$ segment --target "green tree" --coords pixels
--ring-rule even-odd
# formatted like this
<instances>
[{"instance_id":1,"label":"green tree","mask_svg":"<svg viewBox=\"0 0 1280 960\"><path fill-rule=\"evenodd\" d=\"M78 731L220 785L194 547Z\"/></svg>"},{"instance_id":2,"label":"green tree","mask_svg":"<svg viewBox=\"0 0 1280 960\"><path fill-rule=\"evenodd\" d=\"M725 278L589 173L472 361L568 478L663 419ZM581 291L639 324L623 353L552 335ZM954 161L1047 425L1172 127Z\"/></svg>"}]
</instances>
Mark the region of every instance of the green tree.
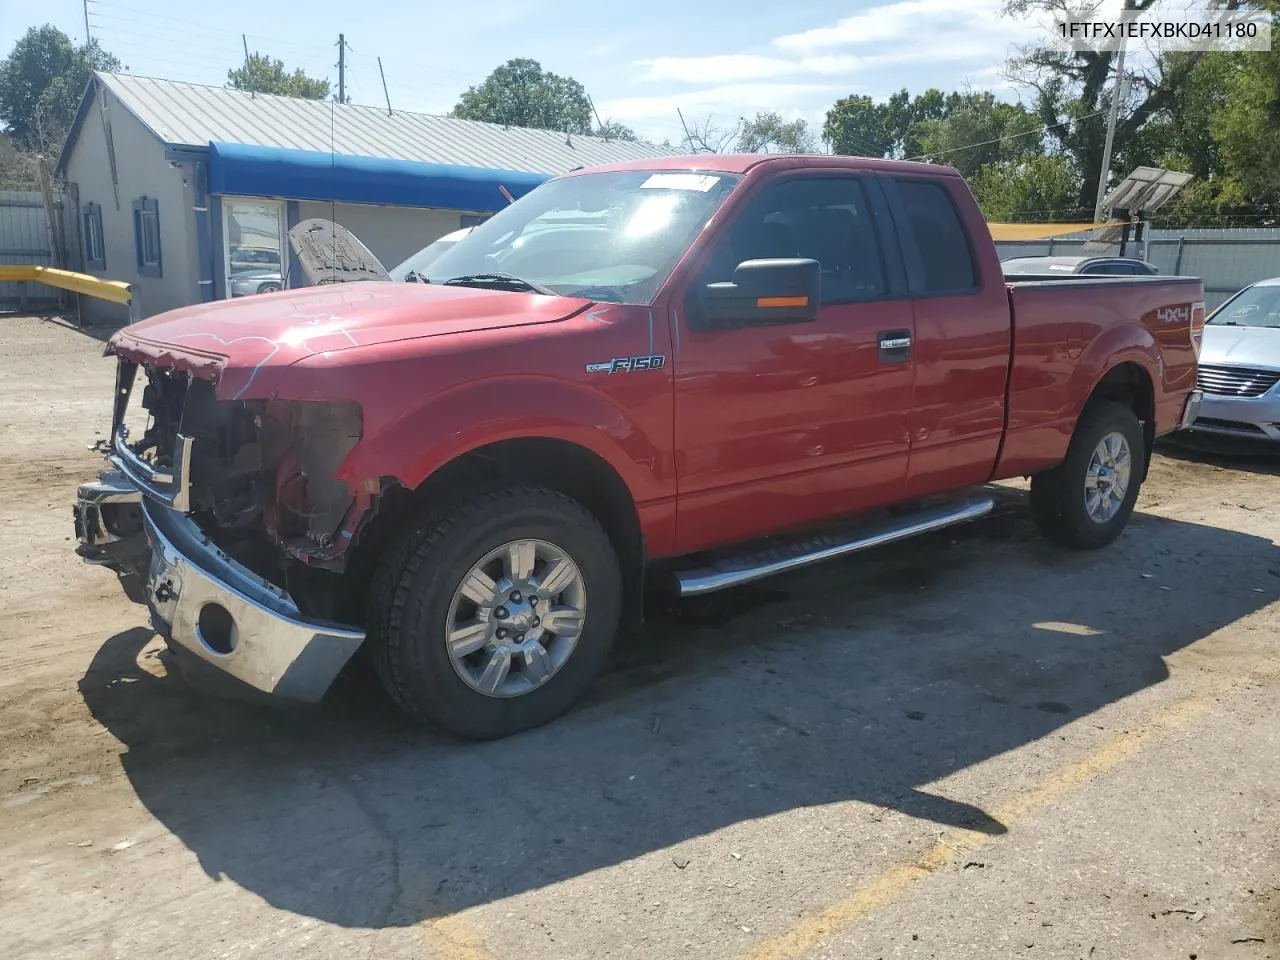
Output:
<instances>
[{"instance_id":1,"label":"green tree","mask_svg":"<svg viewBox=\"0 0 1280 960\"><path fill-rule=\"evenodd\" d=\"M618 121L610 120L605 120L594 130L593 135L601 138L635 142L639 139L635 131Z\"/></svg>"},{"instance_id":2,"label":"green tree","mask_svg":"<svg viewBox=\"0 0 1280 960\"><path fill-rule=\"evenodd\" d=\"M816 139L803 118L785 122L777 112L758 112L753 119L741 119L736 147L737 151L745 153L767 152L772 153L812 153L816 151Z\"/></svg>"},{"instance_id":3,"label":"green tree","mask_svg":"<svg viewBox=\"0 0 1280 960\"><path fill-rule=\"evenodd\" d=\"M1083 212L1079 206L1080 177L1070 158L1062 153L995 162L984 166L969 178L969 184L985 217L993 222L1071 222L1082 218L1091 220L1092 206Z\"/></svg>"},{"instance_id":4,"label":"green tree","mask_svg":"<svg viewBox=\"0 0 1280 960\"><path fill-rule=\"evenodd\" d=\"M1127 83L1116 126L1112 169L1124 174L1136 155L1154 156L1162 152L1180 157L1208 172L1212 168L1211 143L1202 135L1210 130L1203 120L1206 103L1195 103L1195 96L1213 87L1212 78L1234 54L1196 52L1130 57L1124 63ZM1049 43L1025 47L1007 66L1008 77L1033 92L1042 123L1049 127L1050 141L1070 154L1081 173L1080 206L1094 206L1118 59L1117 51L1074 50ZM1012 17L1065 19L1078 8L1075 0L1006 0L1005 14ZM1131 0L1130 7L1143 12L1155 5L1156 0ZM1202 117L1200 133L1190 116L1198 111ZM1275 60L1271 54L1241 55ZM1258 7L1259 3L1241 3L1241 7ZM1266 6L1275 10L1274 0L1266 0Z\"/></svg>"},{"instance_id":5,"label":"green tree","mask_svg":"<svg viewBox=\"0 0 1280 960\"><path fill-rule=\"evenodd\" d=\"M22 149L52 151L60 148L94 70L114 71L120 69L120 62L93 42L76 47L67 35L51 25L30 28L0 64L0 119L16 146Z\"/></svg>"},{"instance_id":6,"label":"green tree","mask_svg":"<svg viewBox=\"0 0 1280 960\"><path fill-rule=\"evenodd\" d=\"M255 52L249 56L247 63L242 66L228 71L228 86L234 89L313 100L322 100L330 97L331 85L328 80L309 77L299 68L288 74L283 61Z\"/></svg>"},{"instance_id":7,"label":"green tree","mask_svg":"<svg viewBox=\"0 0 1280 960\"><path fill-rule=\"evenodd\" d=\"M828 111L823 128L823 136L836 154L899 158L919 156L924 151L923 136L929 123L944 118L948 103L941 91L932 88L914 98L903 88L884 102L879 104L866 95L852 95L841 99Z\"/></svg>"},{"instance_id":8,"label":"green tree","mask_svg":"<svg viewBox=\"0 0 1280 960\"><path fill-rule=\"evenodd\" d=\"M1232 191L1223 199L1251 204L1275 212L1280 205L1280 64L1274 53L1243 55L1249 57L1242 68L1232 79L1223 109L1211 122L1212 133L1220 152L1224 174L1234 182Z\"/></svg>"},{"instance_id":9,"label":"green tree","mask_svg":"<svg viewBox=\"0 0 1280 960\"><path fill-rule=\"evenodd\" d=\"M593 132L591 103L582 84L570 77L563 77L544 70L538 61L527 58L515 58L496 68L481 84L470 87L462 94L452 113L454 117L521 127L555 130L574 134L589 135Z\"/></svg>"},{"instance_id":10,"label":"green tree","mask_svg":"<svg viewBox=\"0 0 1280 960\"><path fill-rule=\"evenodd\" d=\"M972 176L987 165L1001 163L1017 164L1043 154L1043 135L1038 117L1022 105L1001 102L990 92L967 91L946 96L942 117L917 121L914 136L924 157L954 167L966 177Z\"/></svg>"},{"instance_id":11,"label":"green tree","mask_svg":"<svg viewBox=\"0 0 1280 960\"><path fill-rule=\"evenodd\" d=\"M30 189L38 183L39 176L37 159L34 154L19 150L7 135L0 134L0 189Z\"/></svg>"}]
</instances>

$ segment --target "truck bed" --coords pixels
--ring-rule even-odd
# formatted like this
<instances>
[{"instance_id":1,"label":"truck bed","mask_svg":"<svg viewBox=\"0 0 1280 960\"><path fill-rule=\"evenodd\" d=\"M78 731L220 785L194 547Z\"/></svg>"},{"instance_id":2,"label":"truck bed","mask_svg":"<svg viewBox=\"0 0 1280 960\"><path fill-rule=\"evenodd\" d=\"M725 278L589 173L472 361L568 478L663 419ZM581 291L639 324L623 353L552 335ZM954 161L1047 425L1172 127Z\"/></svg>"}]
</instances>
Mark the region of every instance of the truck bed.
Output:
<instances>
[{"instance_id":1,"label":"truck bed","mask_svg":"<svg viewBox=\"0 0 1280 960\"><path fill-rule=\"evenodd\" d=\"M1099 277L1079 276L1007 281L1013 328L1007 409L1007 432L996 471L996 480L1029 474L1051 467L1063 458L1079 411L1094 384L1118 359L1144 369L1155 390L1155 436L1175 428L1186 392L1194 385L1196 358L1190 330L1192 307L1203 299L1201 280L1190 277Z\"/></svg>"}]
</instances>

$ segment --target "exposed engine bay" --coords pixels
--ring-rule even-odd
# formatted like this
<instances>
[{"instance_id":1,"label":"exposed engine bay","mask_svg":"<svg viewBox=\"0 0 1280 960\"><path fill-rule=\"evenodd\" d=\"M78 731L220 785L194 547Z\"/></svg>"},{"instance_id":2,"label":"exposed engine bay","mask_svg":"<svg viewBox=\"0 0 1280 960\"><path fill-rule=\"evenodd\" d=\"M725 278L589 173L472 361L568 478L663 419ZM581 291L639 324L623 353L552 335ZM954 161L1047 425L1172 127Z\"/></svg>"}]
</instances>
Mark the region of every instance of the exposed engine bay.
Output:
<instances>
[{"instance_id":1,"label":"exposed engine bay","mask_svg":"<svg viewBox=\"0 0 1280 960\"><path fill-rule=\"evenodd\" d=\"M188 503L191 518L217 546L260 576L289 589L290 568L305 567L341 572L355 530L370 510L373 490L354 493L336 475L339 466L361 437L361 410L355 403L217 400L213 383L172 369L148 367L140 401L148 417L142 437L127 444L134 455L160 470L174 471L181 437L191 438Z\"/></svg>"}]
</instances>

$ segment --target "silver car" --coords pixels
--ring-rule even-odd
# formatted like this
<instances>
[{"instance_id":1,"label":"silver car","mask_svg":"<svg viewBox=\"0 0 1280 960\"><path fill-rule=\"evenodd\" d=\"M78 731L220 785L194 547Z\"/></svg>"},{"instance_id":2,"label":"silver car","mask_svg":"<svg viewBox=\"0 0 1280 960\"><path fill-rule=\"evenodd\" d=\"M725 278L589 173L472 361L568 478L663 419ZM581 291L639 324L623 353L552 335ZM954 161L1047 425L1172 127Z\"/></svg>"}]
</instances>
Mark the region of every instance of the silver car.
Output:
<instances>
[{"instance_id":1,"label":"silver car","mask_svg":"<svg viewBox=\"0 0 1280 960\"><path fill-rule=\"evenodd\" d=\"M1199 386L1205 395L1198 416L1189 429L1193 432L1280 441L1280 353L1280 278L1272 278L1249 285L1226 301L1206 319L1199 362Z\"/></svg>"}]
</instances>

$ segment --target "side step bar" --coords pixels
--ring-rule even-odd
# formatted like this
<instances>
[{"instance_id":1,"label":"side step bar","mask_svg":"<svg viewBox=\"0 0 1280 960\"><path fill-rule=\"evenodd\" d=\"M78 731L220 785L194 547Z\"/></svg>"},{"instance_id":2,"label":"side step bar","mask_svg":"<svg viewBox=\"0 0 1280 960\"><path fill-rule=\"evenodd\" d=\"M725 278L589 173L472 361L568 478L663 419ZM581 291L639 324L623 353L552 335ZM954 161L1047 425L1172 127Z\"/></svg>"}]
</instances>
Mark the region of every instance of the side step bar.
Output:
<instances>
[{"instance_id":1,"label":"side step bar","mask_svg":"<svg viewBox=\"0 0 1280 960\"><path fill-rule=\"evenodd\" d=\"M926 508L905 516L889 517L878 523L864 523L856 528L816 536L795 542L746 553L727 556L705 567L677 572L675 576L680 597L688 597L706 594L742 585L768 577L978 519L994 510L994 499L985 496Z\"/></svg>"}]
</instances>

